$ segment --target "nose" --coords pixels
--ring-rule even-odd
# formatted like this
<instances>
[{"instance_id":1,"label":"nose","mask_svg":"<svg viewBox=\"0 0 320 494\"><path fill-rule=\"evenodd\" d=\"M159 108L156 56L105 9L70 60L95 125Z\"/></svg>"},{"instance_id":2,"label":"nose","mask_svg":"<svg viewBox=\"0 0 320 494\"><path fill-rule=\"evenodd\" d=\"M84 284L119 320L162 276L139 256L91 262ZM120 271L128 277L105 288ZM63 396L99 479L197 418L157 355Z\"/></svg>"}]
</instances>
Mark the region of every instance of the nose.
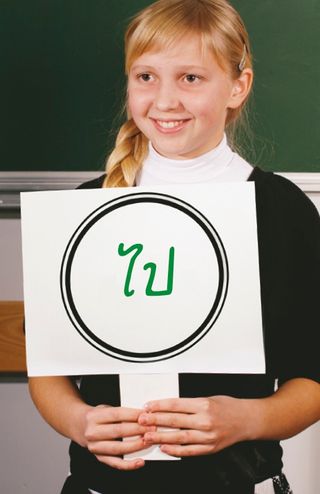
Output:
<instances>
[{"instance_id":1,"label":"nose","mask_svg":"<svg viewBox=\"0 0 320 494\"><path fill-rule=\"evenodd\" d=\"M179 107L180 103L177 89L175 87L173 83L163 81L159 83L155 99L155 105L158 110L164 112L166 111L175 110Z\"/></svg>"}]
</instances>

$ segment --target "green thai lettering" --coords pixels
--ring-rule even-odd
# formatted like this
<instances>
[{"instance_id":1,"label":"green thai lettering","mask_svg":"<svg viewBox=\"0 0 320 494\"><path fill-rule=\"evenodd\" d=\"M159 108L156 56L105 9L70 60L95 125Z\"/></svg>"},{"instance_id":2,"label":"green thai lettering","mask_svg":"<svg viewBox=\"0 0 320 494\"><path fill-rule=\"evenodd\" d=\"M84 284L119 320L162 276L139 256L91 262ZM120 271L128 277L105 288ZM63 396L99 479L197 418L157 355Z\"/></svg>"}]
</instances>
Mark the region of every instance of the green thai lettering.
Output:
<instances>
[{"instance_id":1,"label":"green thai lettering","mask_svg":"<svg viewBox=\"0 0 320 494\"><path fill-rule=\"evenodd\" d=\"M173 290L174 264L174 260L175 250L173 246L169 250L168 270L167 281L167 286L165 290L154 290L153 286L156 274L157 267L155 263L150 262L145 264L143 268L146 270L150 269L150 273L145 292L147 296L166 296L171 294ZM133 252L133 254L130 260L124 286L124 295L127 297L131 297L135 293L135 289L130 289L130 285L133 271L136 259L141 253L143 249L143 244L135 244L126 249L124 248L124 244L120 243L118 247L118 254L121 256L125 256Z\"/></svg>"},{"instance_id":2,"label":"green thai lettering","mask_svg":"<svg viewBox=\"0 0 320 494\"><path fill-rule=\"evenodd\" d=\"M146 296L164 296L172 294L173 286L174 262L174 258L175 250L173 246L169 250L168 270L167 283L167 288L164 290L153 290L153 285L156 274L156 270L157 268L155 263L150 262L144 265L144 270L150 269L150 274L146 289Z\"/></svg>"},{"instance_id":3,"label":"green thai lettering","mask_svg":"<svg viewBox=\"0 0 320 494\"><path fill-rule=\"evenodd\" d=\"M118 247L118 252L120 256L125 256L135 251L135 252L131 258L129 264L124 287L124 292L125 296L129 297L133 295L135 292L132 288L130 291L130 284L133 270L135 262L138 256L139 256L143 249L143 245L141 244L135 244L128 248L129 249L124 249L124 244L120 243Z\"/></svg>"}]
</instances>

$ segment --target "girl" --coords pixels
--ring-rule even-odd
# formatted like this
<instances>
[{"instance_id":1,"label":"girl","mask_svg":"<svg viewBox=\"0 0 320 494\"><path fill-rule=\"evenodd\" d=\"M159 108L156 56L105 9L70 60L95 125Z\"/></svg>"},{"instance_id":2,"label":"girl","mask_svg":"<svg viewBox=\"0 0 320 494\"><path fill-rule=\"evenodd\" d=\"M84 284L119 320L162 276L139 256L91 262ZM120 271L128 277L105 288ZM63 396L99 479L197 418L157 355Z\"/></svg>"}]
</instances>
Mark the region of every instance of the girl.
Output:
<instances>
[{"instance_id":1,"label":"girl","mask_svg":"<svg viewBox=\"0 0 320 494\"><path fill-rule=\"evenodd\" d=\"M118 376L90 376L82 378L80 391L68 377L30 378L30 389L34 402L46 420L58 431L71 439L71 472L62 493L114 492L149 493L193 492L201 486L217 494L249 494L265 492L291 492L282 470L280 440L295 435L320 418L319 368L315 340L320 241L319 217L313 205L293 184L282 178L252 167L228 146L225 131L232 146L235 127L244 117L245 106L251 90L253 75L248 35L238 14L226 0L159 0L145 9L132 20L126 34L127 111L128 119L120 130L114 150L108 159L106 175L81 187L88 188L251 180L255 182L256 194L262 304L267 373L263 375L212 375L180 374L180 398L149 402L144 410L120 407ZM181 458L180 462L164 461L125 460L122 455L141 450L151 444L160 444L162 451ZM166 432L157 431L161 425L173 429Z\"/></svg>"}]
</instances>

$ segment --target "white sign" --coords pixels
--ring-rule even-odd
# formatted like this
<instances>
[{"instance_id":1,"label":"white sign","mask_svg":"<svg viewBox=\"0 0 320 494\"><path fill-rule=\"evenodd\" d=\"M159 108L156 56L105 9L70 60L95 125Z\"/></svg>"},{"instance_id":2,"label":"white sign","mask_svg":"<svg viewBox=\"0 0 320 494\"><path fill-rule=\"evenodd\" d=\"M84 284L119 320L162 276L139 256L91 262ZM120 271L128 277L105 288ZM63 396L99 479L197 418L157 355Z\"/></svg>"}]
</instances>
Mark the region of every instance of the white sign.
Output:
<instances>
[{"instance_id":1,"label":"white sign","mask_svg":"<svg viewBox=\"0 0 320 494\"><path fill-rule=\"evenodd\" d=\"M210 185L125 188L21 193L24 284L28 375L74 375L116 373L173 373L178 372L265 373L261 311L256 222L255 193L253 182Z\"/></svg>"}]
</instances>

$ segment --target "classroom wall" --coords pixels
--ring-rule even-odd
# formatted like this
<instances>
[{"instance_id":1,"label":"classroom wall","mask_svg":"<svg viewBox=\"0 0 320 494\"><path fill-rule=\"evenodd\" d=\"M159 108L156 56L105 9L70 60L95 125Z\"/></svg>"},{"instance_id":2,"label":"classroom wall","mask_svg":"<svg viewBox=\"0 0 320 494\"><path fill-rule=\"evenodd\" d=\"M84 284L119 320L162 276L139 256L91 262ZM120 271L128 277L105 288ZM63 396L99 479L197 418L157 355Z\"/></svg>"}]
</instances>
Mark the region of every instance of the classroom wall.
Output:
<instances>
[{"instance_id":1,"label":"classroom wall","mask_svg":"<svg viewBox=\"0 0 320 494\"><path fill-rule=\"evenodd\" d=\"M57 494L68 471L68 441L57 434L43 421L30 399L27 386L26 379L4 377L0 375L0 439L0 492L8 494ZM20 219L18 214L0 212L0 300L23 300Z\"/></svg>"}]
</instances>

